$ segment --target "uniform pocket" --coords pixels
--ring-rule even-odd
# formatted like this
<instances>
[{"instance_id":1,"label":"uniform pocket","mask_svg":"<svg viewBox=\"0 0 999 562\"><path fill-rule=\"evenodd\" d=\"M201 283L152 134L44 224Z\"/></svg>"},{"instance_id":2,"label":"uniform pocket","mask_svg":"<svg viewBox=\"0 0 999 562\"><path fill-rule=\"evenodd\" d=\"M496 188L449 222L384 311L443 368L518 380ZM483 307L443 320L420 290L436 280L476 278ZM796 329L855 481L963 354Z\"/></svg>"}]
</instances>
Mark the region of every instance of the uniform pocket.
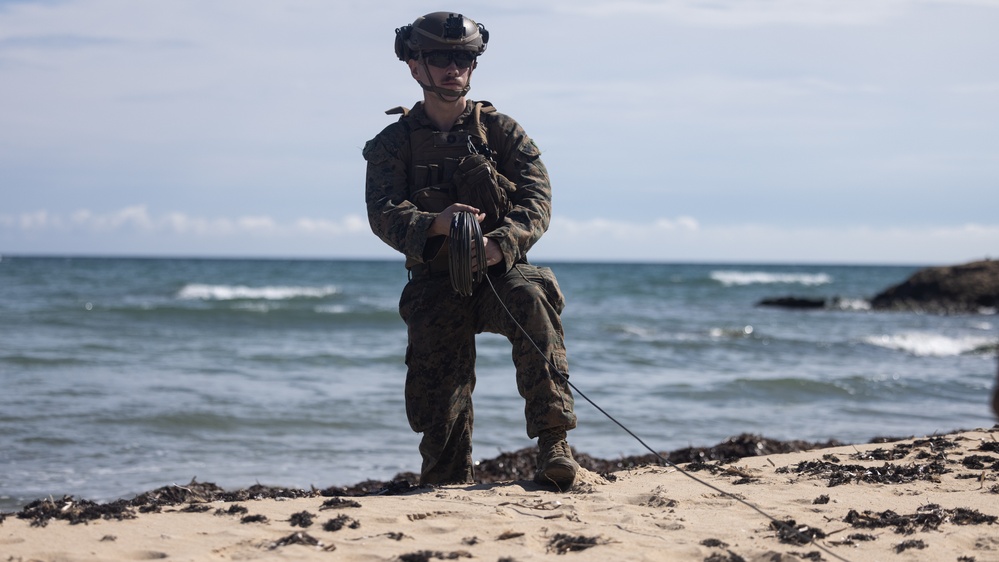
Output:
<instances>
[{"instance_id":1,"label":"uniform pocket","mask_svg":"<svg viewBox=\"0 0 999 562\"><path fill-rule=\"evenodd\" d=\"M530 264L523 263L514 265L522 277L526 280L542 289L549 303L560 314L565 307L565 299L556 279L554 272L548 267L541 267Z\"/></svg>"}]
</instances>

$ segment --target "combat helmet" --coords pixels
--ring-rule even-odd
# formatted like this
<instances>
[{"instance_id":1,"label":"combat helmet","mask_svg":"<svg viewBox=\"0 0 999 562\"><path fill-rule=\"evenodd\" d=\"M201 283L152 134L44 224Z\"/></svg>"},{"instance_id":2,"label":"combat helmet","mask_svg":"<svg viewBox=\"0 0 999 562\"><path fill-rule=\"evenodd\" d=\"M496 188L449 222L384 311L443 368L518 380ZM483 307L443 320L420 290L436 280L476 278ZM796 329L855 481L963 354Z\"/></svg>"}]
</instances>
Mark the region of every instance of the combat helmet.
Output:
<instances>
[{"instance_id":1,"label":"combat helmet","mask_svg":"<svg viewBox=\"0 0 999 562\"><path fill-rule=\"evenodd\" d=\"M412 24L396 29L395 50L397 57L404 62L417 56L420 51L447 50L465 50L473 52L477 56L485 51L490 36L484 26L460 14L445 12L434 12L418 18Z\"/></svg>"},{"instance_id":2,"label":"combat helmet","mask_svg":"<svg viewBox=\"0 0 999 562\"><path fill-rule=\"evenodd\" d=\"M467 51L477 57L485 51L489 38L489 33L484 26L458 13L444 12L434 12L418 18L411 24L396 29L395 48L396 56L404 62L414 59L420 59L425 68L426 62L421 55L425 52L440 51ZM461 90L451 90L439 87L430 78L431 84L419 83L425 90L434 93L443 100L449 97L466 95L470 88L470 82ZM429 70L425 73L430 76Z\"/></svg>"}]
</instances>

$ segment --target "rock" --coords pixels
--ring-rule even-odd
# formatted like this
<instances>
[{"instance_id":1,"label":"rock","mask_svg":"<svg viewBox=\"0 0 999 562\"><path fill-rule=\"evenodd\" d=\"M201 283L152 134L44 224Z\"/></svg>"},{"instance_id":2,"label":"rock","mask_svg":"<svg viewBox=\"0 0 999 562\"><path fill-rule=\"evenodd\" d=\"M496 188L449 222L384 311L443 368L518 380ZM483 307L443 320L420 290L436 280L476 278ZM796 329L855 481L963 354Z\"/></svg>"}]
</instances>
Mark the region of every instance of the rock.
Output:
<instances>
[{"instance_id":1,"label":"rock","mask_svg":"<svg viewBox=\"0 0 999 562\"><path fill-rule=\"evenodd\" d=\"M873 298L870 304L874 310L892 310L926 312L943 314L962 313L982 313L995 314L999 304L999 261L985 260L954 266L932 267L919 270L905 281L887 289Z\"/></svg>"},{"instance_id":2,"label":"rock","mask_svg":"<svg viewBox=\"0 0 999 562\"><path fill-rule=\"evenodd\" d=\"M781 297L777 298L769 298L758 301L757 306L767 306L798 309L818 309L825 308L826 304L826 299L818 299L794 297Z\"/></svg>"}]
</instances>

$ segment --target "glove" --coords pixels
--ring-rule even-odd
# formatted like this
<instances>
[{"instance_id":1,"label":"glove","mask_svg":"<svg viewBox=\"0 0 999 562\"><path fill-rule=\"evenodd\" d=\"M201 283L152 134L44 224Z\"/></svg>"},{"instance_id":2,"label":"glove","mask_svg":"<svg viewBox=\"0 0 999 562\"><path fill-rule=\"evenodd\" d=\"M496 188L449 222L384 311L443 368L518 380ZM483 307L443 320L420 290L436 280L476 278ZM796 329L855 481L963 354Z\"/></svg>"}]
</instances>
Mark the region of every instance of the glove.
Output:
<instances>
[{"instance_id":1,"label":"glove","mask_svg":"<svg viewBox=\"0 0 999 562\"><path fill-rule=\"evenodd\" d=\"M480 226L483 232L488 232L496 228L512 207L509 200L509 193L515 191L516 186L497 172L491 161L481 154L475 154L463 158L453 176L452 181L455 186L454 198L456 202L473 206L486 215Z\"/></svg>"}]
</instances>

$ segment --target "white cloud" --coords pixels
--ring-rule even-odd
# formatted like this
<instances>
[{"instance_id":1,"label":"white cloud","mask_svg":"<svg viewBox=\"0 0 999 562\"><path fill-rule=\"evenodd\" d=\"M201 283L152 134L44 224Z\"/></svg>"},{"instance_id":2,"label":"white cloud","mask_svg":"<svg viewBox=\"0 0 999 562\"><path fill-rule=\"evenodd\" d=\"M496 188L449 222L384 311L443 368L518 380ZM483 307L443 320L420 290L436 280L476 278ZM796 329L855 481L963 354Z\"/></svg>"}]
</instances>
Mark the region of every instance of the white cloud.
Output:
<instances>
[{"instance_id":1,"label":"white cloud","mask_svg":"<svg viewBox=\"0 0 999 562\"><path fill-rule=\"evenodd\" d=\"M699 0L633 0L619 1L597 0L573 0L555 3L556 11L566 14L582 14L596 18L637 16L636 27L649 26L651 19L694 25L717 27L745 27L779 25L836 26L871 25L901 15L918 7L933 4L996 7L995 0L736 0L717 0L710 2Z\"/></svg>"},{"instance_id":2,"label":"white cloud","mask_svg":"<svg viewBox=\"0 0 999 562\"><path fill-rule=\"evenodd\" d=\"M999 224L973 223L927 227L884 227L862 226L784 227L756 224L706 224L690 215L641 221L598 218L580 220L556 215L548 232L532 253L534 259L591 261L700 262L897 263L908 264L957 263L999 254ZM57 253L66 248L89 248L88 241L115 239L133 244L118 252L145 251L162 255L161 246L186 255L227 255L260 256L283 252L302 256L400 258L371 233L365 218L351 213L337 219L306 217L283 221L264 215L232 217L205 217L176 212L153 214L143 204L103 213L82 209L65 216L46 210L17 214L0 214L0 251L19 253Z\"/></svg>"},{"instance_id":3,"label":"white cloud","mask_svg":"<svg viewBox=\"0 0 999 562\"><path fill-rule=\"evenodd\" d=\"M323 219L303 218L283 223L271 217L262 215L232 217L208 217L196 216L181 212L170 212L157 216L151 215L146 205L135 205L109 212L99 213L86 209L75 210L66 217L46 210L41 210L18 214L0 214L0 228L10 231L37 232L62 232L123 233L136 232L148 234L168 234L201 237L238 237L244 235L272 235L289 236L323 234L338 234L354 232L367 228L367 222L357 216L349 215L338 221Z\"/></svg>"}]
</instances>

